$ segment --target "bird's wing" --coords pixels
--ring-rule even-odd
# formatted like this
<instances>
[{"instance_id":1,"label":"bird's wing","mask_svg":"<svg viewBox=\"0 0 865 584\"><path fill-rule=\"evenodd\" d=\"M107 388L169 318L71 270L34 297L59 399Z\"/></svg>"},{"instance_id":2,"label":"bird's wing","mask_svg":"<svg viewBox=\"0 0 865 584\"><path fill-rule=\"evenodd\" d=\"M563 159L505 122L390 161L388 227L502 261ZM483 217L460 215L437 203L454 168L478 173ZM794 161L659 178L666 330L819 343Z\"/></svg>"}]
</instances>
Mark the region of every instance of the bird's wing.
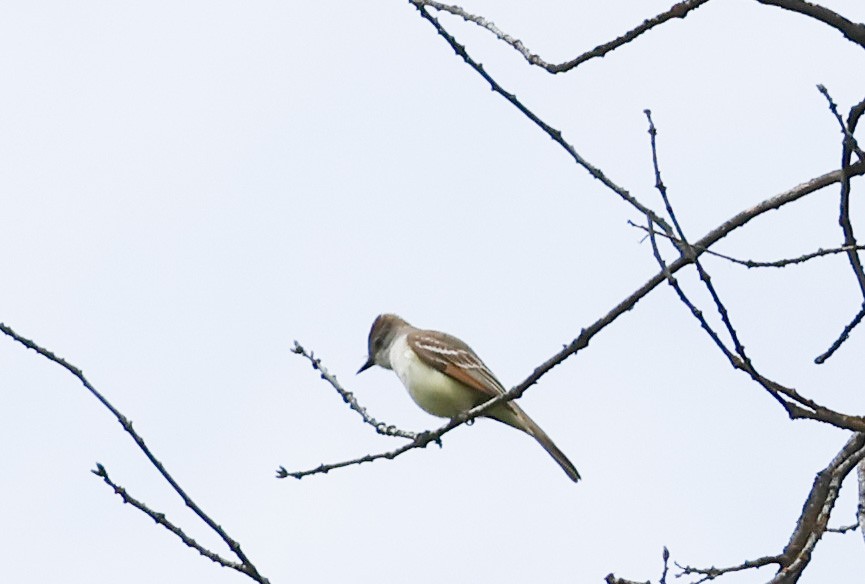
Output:
<instances>
[{"instance_id":1,"label":"bird's wing","mask_svg":"<svg viewBox=\"0 0 865 584\"><path fill-rule=\"evenodd\" d=\"M490 397L494 397L505 392L504 388L488 368L469 346L457 338L442 332L418 330L408 334L407 341L410 347L424 363L475 390Z\"/></svg>"},{"instance_id":2,"label":"bird's wing","mask_svg":"<svg viewBox=\"0 0 865 584\"><path fill-rule=\"evenodd\" d=\"M470 347L455 337L435 331L414 330L407 335L408 344L422 362L475 390L487 399L504 393L505 389L492 373ZM578 481L580 476L573 464L557 447L551 439L517 404L512 401L507 403L499 411L491 411L488 415L492 418L526 432L540 443L564 470L573 481Z\"/></svg>"}]
</instances>

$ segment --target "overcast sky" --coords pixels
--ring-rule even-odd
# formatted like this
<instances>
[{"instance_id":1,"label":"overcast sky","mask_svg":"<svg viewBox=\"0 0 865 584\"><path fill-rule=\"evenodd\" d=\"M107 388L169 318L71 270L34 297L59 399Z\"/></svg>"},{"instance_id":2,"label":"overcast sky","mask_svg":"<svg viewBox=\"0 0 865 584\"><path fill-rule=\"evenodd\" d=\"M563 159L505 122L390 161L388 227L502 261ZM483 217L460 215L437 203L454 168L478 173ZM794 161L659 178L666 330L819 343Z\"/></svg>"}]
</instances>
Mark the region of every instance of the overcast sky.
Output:
<instances>
[{"instance_id":1,"label":"overcast sky","mask_svg":"<svg viewBox=\"0 0 865 584\"><path fill-rule=\"evenodd\" d=\"M574 486L531 438L485 419L446 435L443 446L299 481L274 479L277 466L298 470L397 447L403 441L376 436L291 348L295 339L314 352L377 418L413 431L442 424L415 407L393 373L378 369L353 377L365 358L368 327L379 312L396 312L417 326L448 331L468 341L509 388L658 271L648 243L627 221L645 219L573 164L565 153L470 70L407 2L5 2L0 16L0 320L71 361L127 416L187 492L230 533L273 584L289 582L600 582L606 574L657 582L665 544L679 563L722 566L782 551L813 480L848 438L842 431L809 421L790 422L776 402L731 367L667 286L660 287L537 385L519 402L575 463L585 480ZM815 84L824 83L844 113L863 96L863 51L828 27L781 10L742 0L711 3L607 56L555 77L539 70L485 32L444 14L441 19L487 69L615 181L658 210L644 109L654 111L663 175L686 232L695 239L742 209L839 166L840 132ZM5 337L0 340L0 548L6 553L2 581L85 583L244 582L245 577L205 560L121 499L89 472L98 460L117 482L218 552L229 553L183 506L105 409L70 374ZM716 260L706 263L754 360L765 374L843 412L862 413L862 329L824 366L812 364L862 305L846 258L835 256L784 270L749 270ZM473 1L463 7L484 15L549 61L565 61L667 9L671 2ZM719 251L757 260L775 260L840 244L836 187L753 222L717 246ZM854 581L865 571L862 537L826 534L802 583ZM855 521L855 482L847 482L832 525ZM822 2L855 21L865 21L861 0ZM681 278L708 314L714 312L692 273ZM769 568L728 580L763 583L774 572Z\"/></svg>"}]
</instances>

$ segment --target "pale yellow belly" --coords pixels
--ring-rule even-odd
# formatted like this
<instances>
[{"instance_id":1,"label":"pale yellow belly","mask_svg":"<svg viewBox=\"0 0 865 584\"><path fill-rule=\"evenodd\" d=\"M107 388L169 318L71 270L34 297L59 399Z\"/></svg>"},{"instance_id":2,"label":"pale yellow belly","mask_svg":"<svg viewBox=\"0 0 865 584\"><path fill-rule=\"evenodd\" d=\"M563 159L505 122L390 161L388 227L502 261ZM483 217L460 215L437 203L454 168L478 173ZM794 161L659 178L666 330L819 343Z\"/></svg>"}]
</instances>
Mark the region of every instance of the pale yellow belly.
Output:
<instances>
[{"instance_id":1,"label":"pale yellow belly","mask_svg":"<svg viewBox=\"0 0 865 584\"><path fill-rule=\"evenodd\" d=\"M425 411L435 416L451 418L462 412L466 411L484 401L483 395L423 363L405 343L395 343L391 353L391 365L415 403Z\"/></svg>"},{"instance_id":2,"label":"pale yellow belly","mask_svg":"<svg viewBox=\"0 0 865 584\"><path fill-rule=\"evenodd\" d=\"M395 341L390 353L390 365L408 391L413 401L427 413L444 418L452 418L488 400L491 396L468 387L422 362L408 346L406 340L402 338ZM523 431L527 430L510 404L498 404L487 415Z\"/></svg>"}]
</instances>

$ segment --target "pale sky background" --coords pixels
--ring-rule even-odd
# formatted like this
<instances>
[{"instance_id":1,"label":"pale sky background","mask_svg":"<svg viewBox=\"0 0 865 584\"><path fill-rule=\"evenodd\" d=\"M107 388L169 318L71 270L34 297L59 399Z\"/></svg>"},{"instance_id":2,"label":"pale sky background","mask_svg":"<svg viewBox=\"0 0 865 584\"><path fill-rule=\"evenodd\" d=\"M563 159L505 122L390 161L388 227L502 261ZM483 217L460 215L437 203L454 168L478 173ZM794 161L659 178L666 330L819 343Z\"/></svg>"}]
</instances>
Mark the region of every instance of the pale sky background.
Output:
<instances>
[{"instance_id":1,"label":"pale sky background","mask_svg":"<svg viewBox=\"0 0 865 584\"><path fill-rule=\"evenodd\" d=\"M576 464L585 479L575 487L532 439L485 419L450 433L439 448L298 481L274 479L275 468L301 469L396 447L403 441L378 437L291 348L294 338L315 352L377 418L417 431L442 424L413 405L395 376L381 369L353 377L365 357L367 329L378 312L396 311L415 325L449 331L466 339L510 387L657 271L650 246L626 221L643 219L589 176L467 67L406 2L4 2L0 15L0 320L73 362L129 418L180 483L233 536L271 582L600 582L606 574L657 582L664 544L679 563L722 566L782 551L813 479L848 438L844 432L807 421L790 422L771 397L732 369L665 285L526 393L521 403ZM572 142L578 151L645 202L657 208L643 108L655 112L663 174L686 231L693 239L750 205L838 166L841 134L815 84L824 83L844 111L863 98L863 52L832 29L797 15L743 0L712 3L568 74L549 76L479 29L443 15L442 20L496 78ZM0 581L246 583L245 577L202 558L120 499L89 472L99 460L117 482L218 552L229 553L181 503L114 420L69 373L4 337L0 341L0 547L6 556ZM706 262L757 365L764 373L844 412L862 413L862 331L824 366L813 364L862 304L846 259L836 256L786 270L748 270L715 260ZM669 7L670 2L473 1L463 7L486 16L550 61L567 60ZM717 250L765 261L840 244L836 187L762 218L718 245ZM802 583L857 581L865 570L862 536L826 534ZM855 481L846 482L832 525L853 523ZM855 21L865 21L865 4L858 0L822 2ZM708 314L715 315L692 274L681 277ZM763 583L775 570L769 568L724 580Z\"/></svg>"}]
</instances>

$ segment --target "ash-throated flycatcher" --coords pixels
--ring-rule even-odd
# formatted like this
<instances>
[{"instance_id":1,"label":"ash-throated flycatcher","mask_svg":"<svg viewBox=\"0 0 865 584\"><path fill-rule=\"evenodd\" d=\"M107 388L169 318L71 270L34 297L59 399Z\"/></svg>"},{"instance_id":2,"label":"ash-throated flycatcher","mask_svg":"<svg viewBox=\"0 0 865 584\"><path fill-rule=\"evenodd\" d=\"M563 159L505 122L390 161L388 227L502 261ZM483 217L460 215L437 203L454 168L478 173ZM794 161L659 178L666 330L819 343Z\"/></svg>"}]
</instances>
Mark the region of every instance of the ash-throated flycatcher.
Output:
<instances>
[{"instance_id":1,"label":"ash-throated flycatcher","mask_svg":"<svg viewBox=\"0 0 865 584\"><path fill-rule=\"evenodd\" d=\"M457 338L442 332L417 329L396 315L384 314L377 317L372 326L368 341L368 361L358 370L358 374L375 365L393 370L407 389L413 401L425 411L435 416L451 418L506 392L503 386L470 347ZM573 464L556 446L547 434L512 400L495 406L484 415L523 431L537 440L574 482L581 478Z\"/></svg>"}]
</instances>

